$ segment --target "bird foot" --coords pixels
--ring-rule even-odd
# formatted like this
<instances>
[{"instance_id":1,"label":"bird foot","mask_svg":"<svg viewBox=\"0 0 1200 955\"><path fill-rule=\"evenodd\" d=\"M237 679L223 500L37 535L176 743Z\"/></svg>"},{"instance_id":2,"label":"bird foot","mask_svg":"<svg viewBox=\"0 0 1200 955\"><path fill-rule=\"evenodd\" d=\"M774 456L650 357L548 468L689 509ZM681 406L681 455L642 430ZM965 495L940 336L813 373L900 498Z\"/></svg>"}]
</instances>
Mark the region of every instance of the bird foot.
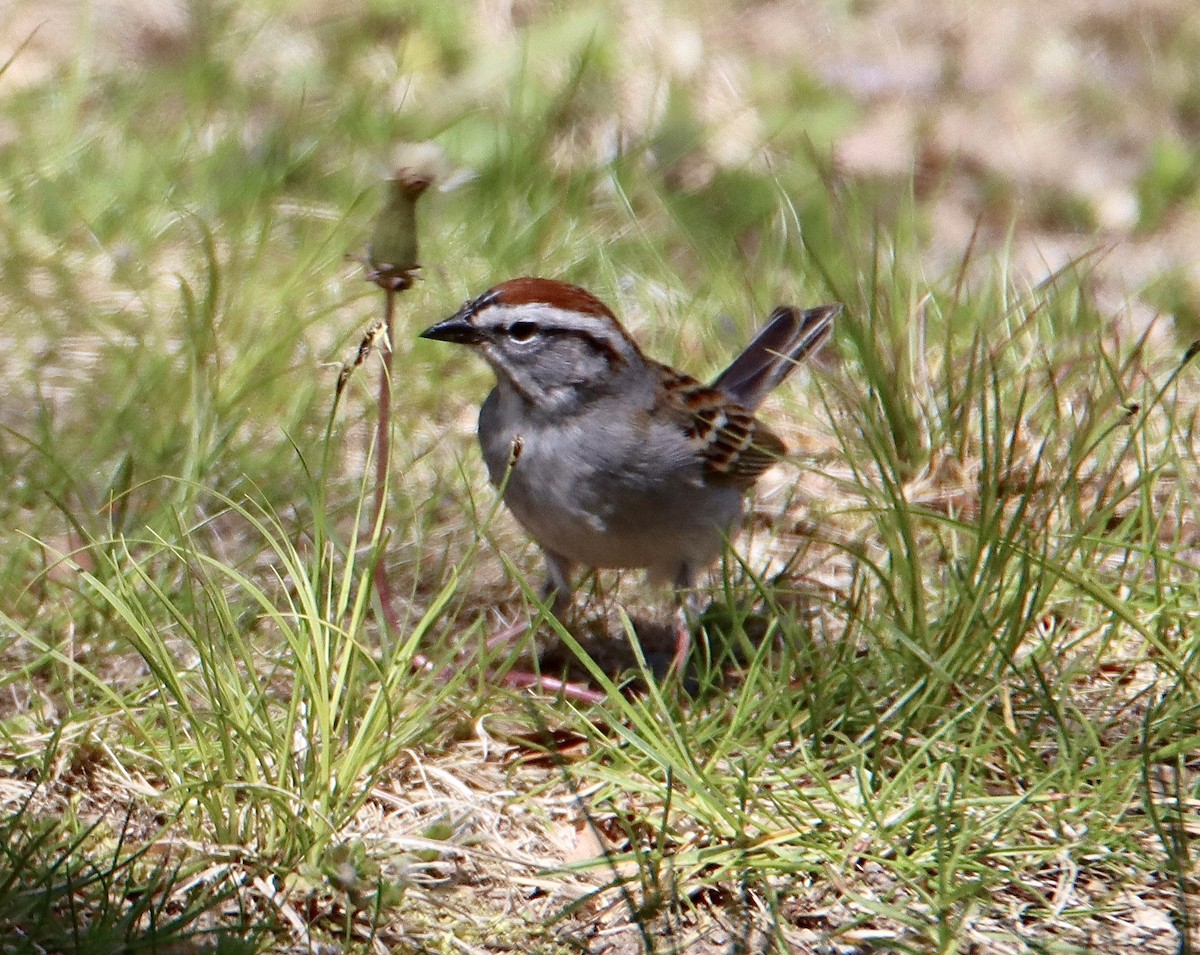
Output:
<instances>
[{"instance_id":1,"label":"bird foot","mask_svg":"<svg viewBox=\"0 0 1200 955\"><path fill-rule=\"evenodd\" d=\"M605 700L605 694L580 684L523 670L512 670L499 674L489 670L487 675L494 678L504 685L516 688L530 688L553 695L561 695L567 698L589 703L597 703ZM418 652L413 655L410 666L415 670L429 673L440 682L446 683L458 672L465 655L460 653L455 665L439 666L425 654ZM390 584L380 564L376 577L376 584L387 623L398 633L402 631L392 596ZM527 624L514 623L492 634L485 642L485 646L489 651L504 643L510 642L530 628Z\"/></svg>"},{"instance_id":2,"label":"bird foot","mask_svg":"<svg viewBox=\"0 0 1200 955\"><path fill-rule=\"evenodd\" d=\"M561 695L569 699L590 703L600 703L606 699L606 694L577 682L569 681L524 670L510 670L499 677L504 685L514 688L531 688L552 695Z\"/></svg>"},{"instance_id":3,"label":"bird foot","mask_svg":"<svg viewBox=\"0 0 1200 955\"><path fill-rule=\"evenodd\" d=\"M517 689L527 688L548 694L587 703L600 703L607 697L604 693L579 683L520 669L515 669L502 672L491 670L487 671L488 676L502 685ZM461 668L457 665L440 667L424 654L415 653L411 662L413 669L429 673L440 682L447 683ZM525 628L514 625L506 628L489 638L486 644L489 649L501 643L511 641L512 635L519 635ZM458 660L462 661L465 656L460 654Z\"/></svg>"},{"instance_id":4,"label":"bird foot","mask_svg":"<svg viewBox=\"0 0 1200 955\"><path fill-rule=\"evenodd\" d=\"M605 700L605 694L576 682L568 681L527 670L514 669L499 675L499 679L504 685L515 688L530 688L553 695L562 695L568 698L584 702L597 703ZM514 623L489 636L485 642L486 649L490 651L499 646L510 643L529 629L529 624Z\"/></svg>"}]
</instances>

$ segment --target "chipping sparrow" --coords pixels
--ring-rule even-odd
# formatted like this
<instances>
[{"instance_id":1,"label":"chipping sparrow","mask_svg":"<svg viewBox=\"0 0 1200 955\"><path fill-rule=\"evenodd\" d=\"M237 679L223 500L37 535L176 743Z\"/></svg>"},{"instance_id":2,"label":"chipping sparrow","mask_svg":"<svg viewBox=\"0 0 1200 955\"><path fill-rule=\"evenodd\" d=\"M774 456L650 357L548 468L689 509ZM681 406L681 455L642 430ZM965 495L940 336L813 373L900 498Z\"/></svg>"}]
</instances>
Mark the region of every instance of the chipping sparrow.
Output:
<instances>
[{"instance_id":1,"label":"chipping sparrow","mask_svg":"<svg viewBox=\"0 0 1200 955\"><path fill-rule=\"evenodd\" d=\"M571 602L573 568L646 568L651 578L668 581L681 591L692 586L697 574L714 561L742 515L744 493L785 451L785 445L752 414L763 398L827 337L840 304L806 310L778 307L763 330L710 386L645 357L606 305L582 288L550 279L523 277L501 283L463 305L455 314L421 333L421 337L473 346L491 366L498 382L479 412L478 436L492 483L502 489L505 504L543 550L548 576L543 593L559 616ZM690 643L685 619L678 623L675 666L681 666Z\"/></svg>"}]
</instances>

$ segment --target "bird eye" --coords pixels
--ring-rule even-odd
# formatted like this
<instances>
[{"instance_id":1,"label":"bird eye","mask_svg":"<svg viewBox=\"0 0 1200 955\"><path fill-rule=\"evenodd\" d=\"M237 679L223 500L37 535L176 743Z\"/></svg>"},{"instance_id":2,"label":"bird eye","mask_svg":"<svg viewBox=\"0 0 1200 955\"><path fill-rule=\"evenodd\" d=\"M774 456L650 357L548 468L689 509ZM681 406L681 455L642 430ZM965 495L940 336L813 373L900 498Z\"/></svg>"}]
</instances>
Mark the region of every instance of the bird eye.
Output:
<instances>
[{"instance_id":1,"label":"bird eye","mask_svg":"<svg viewBox=\"0 0 1200 955\"><path fill-rule=\"evenodd\" d=\"M520 343L526 343L531 341L537 334L538 328L535 322L526 320L518 320L510 325L508 329L508 334L511 340Z\"/></svg>"}]
</instances>

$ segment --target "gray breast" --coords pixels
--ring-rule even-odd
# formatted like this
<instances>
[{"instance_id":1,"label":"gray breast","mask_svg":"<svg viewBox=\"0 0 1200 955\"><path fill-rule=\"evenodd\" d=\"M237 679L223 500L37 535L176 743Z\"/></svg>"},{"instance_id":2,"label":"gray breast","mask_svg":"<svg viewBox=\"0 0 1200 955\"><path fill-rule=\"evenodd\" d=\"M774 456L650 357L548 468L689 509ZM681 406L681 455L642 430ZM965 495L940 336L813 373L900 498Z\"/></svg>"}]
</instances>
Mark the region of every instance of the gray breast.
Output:
<instances>
[{"instance_id":1,"label":"gray breast","mask_svg":"<svg viewBox=\"0 0 1200 955\"><path fill-rule=\"evenodd\" d=\"M480 415L480 442L492 482L504 490L505 503L540 546L579 564L602 567L649 568L658 575L673 577L682 563L697 567L712 560L741 514L742 496L736 489L705 484L700 466L684 436L674 429L645 434L627 426L610 427L599 410L588 411L588 420L558 421L553 428L540 427L537 421L526 419L520 430L504 426L499 397L494 391L485 402Z\"/></svg>"}]
</instances>

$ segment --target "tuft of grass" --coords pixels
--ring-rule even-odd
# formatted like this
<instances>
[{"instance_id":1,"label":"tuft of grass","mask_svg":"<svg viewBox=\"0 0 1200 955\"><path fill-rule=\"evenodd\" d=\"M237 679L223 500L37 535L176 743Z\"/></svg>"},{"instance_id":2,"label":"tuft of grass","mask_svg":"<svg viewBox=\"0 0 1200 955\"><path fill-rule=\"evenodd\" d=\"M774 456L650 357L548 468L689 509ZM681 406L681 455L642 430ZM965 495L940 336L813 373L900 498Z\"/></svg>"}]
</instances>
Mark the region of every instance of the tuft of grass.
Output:
<instances>
[{"instance_id":1,"label":"tuft of grass","mask_svg":"<svg viewBox=\"0 0 1200 955\"><path fill-rule=\"evenodd\" d=\"M116 819L102 818L89 822L79 817L74 801L68 802L60 819L47 818L38 811L41 794L35 782L5 816L1 829L4 878L0 883L0 922L9 952L109 950L126 952L159 951L165 946L198 945L229 952L258 950L268 927L246 919L234 930L211 927L207 915L214 906L237 905L232 884L206 873L207 861L174 859L156 840L147 841L132 807ZM48 776L61 739L55 737L45 749L43 770Z\"/></svg>"}]
</instances>

